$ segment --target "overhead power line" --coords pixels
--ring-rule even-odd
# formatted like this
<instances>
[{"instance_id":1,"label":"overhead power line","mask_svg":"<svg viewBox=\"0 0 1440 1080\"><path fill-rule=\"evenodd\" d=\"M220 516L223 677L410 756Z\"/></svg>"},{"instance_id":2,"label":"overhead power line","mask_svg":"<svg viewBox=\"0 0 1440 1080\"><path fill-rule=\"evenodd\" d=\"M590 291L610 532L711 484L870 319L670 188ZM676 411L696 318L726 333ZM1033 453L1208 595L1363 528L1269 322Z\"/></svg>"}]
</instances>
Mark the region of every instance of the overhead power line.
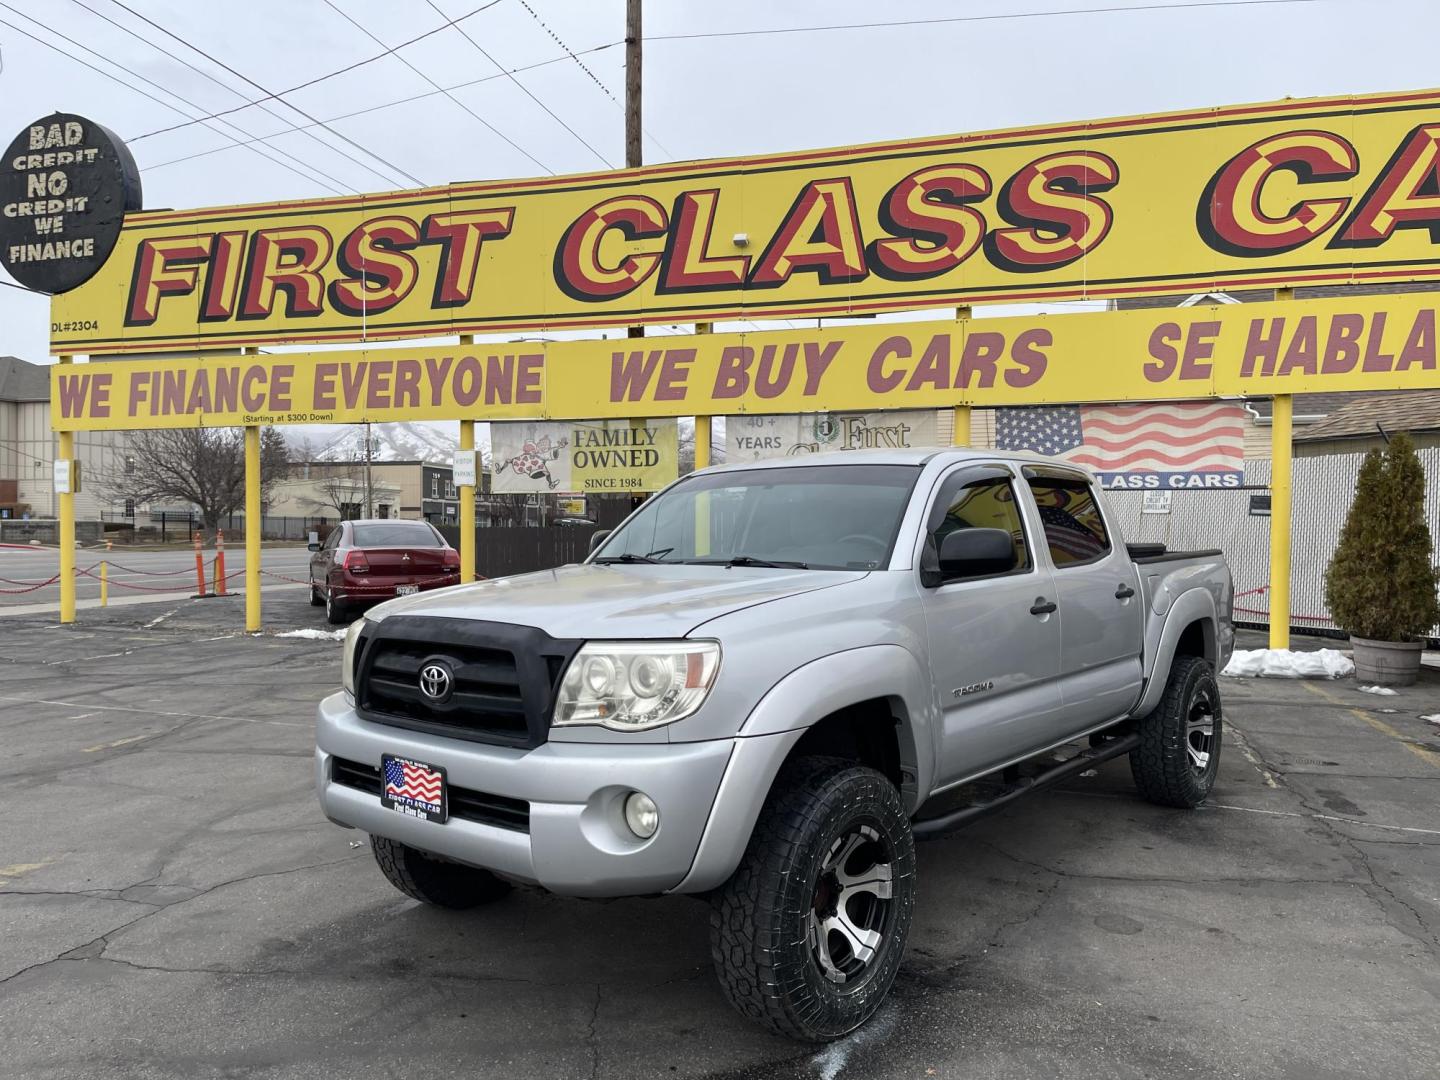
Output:
<instances>
[{"instance_id":1,"label":"overhead power line","mask_svg":"<svg viewBox=\"0 0 1440 1080\"><path fill-rule=\"evenodd\" d=\"M602 92L623 113L624 107L610 90L580 58L537 13L527 0L518 0L530 16ZM671 158L675 156L661 141L642 125L641 130L667 157Z\"/></svg>"},{"instance_id":2,"label":"overhead power line","mask_svg":"<svg viewBox=\"0 0 1440 1080\"><path fill-rule=\"evenodd\" d=\"M76 5L146 46L179 63L219 87L228 94L243 97L238 91L199 66L159 44L145 37L122 23L91 6L83 0L70 0ZM389 182L369 164L340 147L333 146L312 133L306 132L306 136L327 152L338 154L360 167ZM269 115L283 123L288 119L269 106L262 106ZM224 121L249 136L253 134L232 121ZM333 177L329 178L343 187L353 187ZM193 102L188 102L203 113L205 108ZM263 142L276 136L265 136Z\"/></svg>"},{"instance_id":3,"label":"overhead power line","mask_svg":"<svg viewBox=\"0 0 1440 1080\"><path fill-rule=\"evenodd\" d=\"M503 0L492 0L485 4L453 19L449 19L443 24L391 47L382 52L297 84L286 89L270 93L232 108L209 114L208 118L220 117L244 110L266 101L278 99L374 63L431 36L440 33L456 24L495 6ZM181 124L158 129L130 138L127 142L134 143L157 135L187 127L191 124ZM301 130L295 126L289 130Z\"/></svg>"},{"instance_id":4,"label":"overhead power line","mask_svg":"<svg viewBox=\"0 0 1440 1080\"><path fill-rule=\"evenodd\" d=\"M120 0L111 0L111 3L210 61L264 94L274 96L268 88L240 72L230 65L174 33L162 25L135 10ZM424 182L413 174L341 132L318 120L307 111L286 100L285 105L307 119L316 123L351 146L384 165L394 173L408 180L417 186L423 186Z\"/></svg>"},{"instance_id":5,"label":"overhead power line","mask_svg":"<svg viewBox=\"0 0 1440 1080\"><path fill-rule=\"evenodd\" d=\"M1193 0L1180 3L1160 3L962 16L957 16L847 24L686 33L646 36L645 41L685 40L790 34L962 23L1031 19L1079 15L1217 8L1287 5L1306 5L1327 2L1329 0Z\"/></svg>"},{"instance_id":6,"label":"overhead power line","mask_svg":"<svg viewBox=\"0 0 1440 1080\"><path fill-rule=\"evenodd\" d=\"M431 90L330 117L324 122L333 123L362 116L441 95L443 90ZM192 153L176 158L145 166L146 172L231 150L231 145ZM500 72L449 86L444 88L452 91L507 77L507 72ZM564 62L566 57L560 56L512 69L516 74ZM580 56L621 45L622 41L615 41L581 51ZM292 125L278 134L283 134L315 125Z\"/></svg>"},{"instance_id":7,"label":"overhead power line","mask_svg":"<svg viewBox=\"0 0 1440 1080\"><path fill-rule=\"evenodd\" d=\"M452 93L444 88L430 75L418 67L399 53L395 53L395 57L408 68L427 82L484 127L545 172L553 174L552 170L508 136L495 127ZM331 0L323 0L326 5L377 44L385 48L385 42L378 37Z\"/></svg>"},{"instance_id":8,"label":"overhead power line","mask_svg":"<svg viewBox=\"0 0 1440 1080\"><path fill-rule=\"evenodd\" d=\"M174 104L74 54L4 19L0 19L0 24L119 85L156 103L168 110L183 116L189 115ZM343 190L313 176L279 157L266 153L266 149L254 145L258 140L242 141L207 122L206 127L231 140L234 146L245 146L266 160L283 167L310 182L318 185L335 194L343 194ZM106 61L135 78L150 82L145 78L116 62ZM176 95L152 82L162 92L181 99ZM0 4L8 10L15 11L7 5ZM100 55L92 50L85 49L95 55Z\"/></svg>"},{"instance_id":9,"label":"overhead power line","mask_svg":"<svg viewBox=\"0 0 1440 1080\"><path fill-rule=\"evenodd\" d=\"M614 168L608 160L586 140L533 93L479 44L466 28L457 24L455 28L471 45L478 52L498 70L505 73L507 78L602 162L608 168ZM445 13L431 0L425 0L426 4L443 17Z\"/></svg>"}]
</instances>

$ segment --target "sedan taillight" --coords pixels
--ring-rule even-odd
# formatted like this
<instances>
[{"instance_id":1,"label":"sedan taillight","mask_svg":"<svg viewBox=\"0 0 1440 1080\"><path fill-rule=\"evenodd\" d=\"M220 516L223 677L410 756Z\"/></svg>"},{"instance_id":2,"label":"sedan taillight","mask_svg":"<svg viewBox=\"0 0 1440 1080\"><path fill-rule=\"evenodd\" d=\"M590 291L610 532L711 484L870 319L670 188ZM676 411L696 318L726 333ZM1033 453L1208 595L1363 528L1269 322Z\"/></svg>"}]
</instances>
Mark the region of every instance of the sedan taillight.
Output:
<instances>
[{"instance_id":1,"label":"sedan taillight","mask_svg":"<svg viewBox=\"0 0 1440 1080\"><path fill-rule=\"evenodd\" d=\"M460 556L459 552L453 549L446 549L443 554L443 567L448 570L452 570L459 571L461 564Z\"/></svg>"},{"instance_id":2,"label":"sedan taillight","mask_svg":"<svg viewBox=\"0 0 1440 1080\"><path fill-rule=\"evenodd\" d=\"M368 573L370 569L368 559L363 551L352 550L347 553L343 566L345 570L353 574L359 574Z\"/></svg>"}]
</instances>

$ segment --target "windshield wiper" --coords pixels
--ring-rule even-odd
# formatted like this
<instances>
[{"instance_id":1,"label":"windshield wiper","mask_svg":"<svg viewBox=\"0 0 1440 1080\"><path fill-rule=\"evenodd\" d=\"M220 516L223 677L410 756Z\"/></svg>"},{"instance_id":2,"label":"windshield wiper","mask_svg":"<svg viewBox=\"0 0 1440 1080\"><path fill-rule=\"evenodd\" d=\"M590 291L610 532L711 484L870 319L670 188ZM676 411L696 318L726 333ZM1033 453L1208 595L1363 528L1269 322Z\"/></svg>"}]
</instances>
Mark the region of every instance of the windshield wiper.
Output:
<instances>
[{"instance_id":1,"label":"windshield wiper","mask_svg":"<svg viewBox=\"0 0 1440 1080\"><path fill-rule=\"evenodd\" d=\"M780 561L770 560L748 555L736 555L725 559L693 559L685 560L686 564L699 565L716 565L728 567L743 566L755 567L809 569L808 563L797 561Z\"/></svg>"},{"instance_id":2,"label":"windshield wiper","mask_svg":"<svg viewBox=\"0 0 1440 1080\"><path fill-rule=\"evenodd\" d=\"M624 564L641 563L652 564L661 562L662 560L645 555L635 554L629 552L613 556L599 556L590 561L595 564L626 563Z\"/></svg>"}]
</instances>

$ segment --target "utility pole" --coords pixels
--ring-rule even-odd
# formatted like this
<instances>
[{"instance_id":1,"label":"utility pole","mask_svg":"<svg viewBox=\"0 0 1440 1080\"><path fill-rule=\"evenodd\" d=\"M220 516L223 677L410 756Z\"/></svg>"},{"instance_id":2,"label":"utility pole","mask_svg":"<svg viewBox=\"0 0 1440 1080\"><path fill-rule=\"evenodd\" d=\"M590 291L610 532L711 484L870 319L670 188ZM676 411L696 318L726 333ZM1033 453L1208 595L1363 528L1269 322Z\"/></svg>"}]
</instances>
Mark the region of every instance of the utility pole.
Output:
<instances>
[{"instance_id":1,"label":"utility pole","mask_svg":"<svg viewBox=\"0 0 1440 1080\"><path fill-rule=\"evenodd\" d=\"M627 0L625 41L626 45L625 122L626 168L637 168L643 164L642 136L642 0ZM644 328L640 326L628 327L628 338L644 337Z\"/></svg>"},{"instance_id":2,"label":"utility pole","mask_svg":"<svg viewBox=\"0 0 1440 1080\"><path fill-rule=\"evenodd\" d=\"M371 423L367 421L365 425L364 446L365 508L363 517L367 519L372 517L373 498L372 471L371 467L373 446L371 432Z\"/></svg>"}]
</instances>

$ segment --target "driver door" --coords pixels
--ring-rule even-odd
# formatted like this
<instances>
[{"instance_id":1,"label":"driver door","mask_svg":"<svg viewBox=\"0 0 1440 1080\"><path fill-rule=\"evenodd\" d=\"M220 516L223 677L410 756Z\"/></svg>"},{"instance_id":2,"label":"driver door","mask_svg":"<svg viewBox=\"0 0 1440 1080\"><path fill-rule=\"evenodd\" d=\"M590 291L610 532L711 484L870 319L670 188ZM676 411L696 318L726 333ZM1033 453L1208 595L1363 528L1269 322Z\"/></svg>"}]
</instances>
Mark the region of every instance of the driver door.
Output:
<instances>
[{"instance_id":1,"label":"driver door","mask_svg":"<svg viewBox=\"0 0 1440 1080\"><path fill-rule=\"evenodd\" d=\"M1063 720L1060 687L1060 623L1055 611L1040 610L1055 599L1051 571L1036 555L1019 503L1020 483L1007 467L963 465L943 480L927 519L926 552L920 563L935 566L941 538L957 528L1002 528L1015 538L1015 564L1008 572L920 584L930 664L942 717L936 780L941 786L992 769L1047 745Z\"/></svg>"}]
</instances>

